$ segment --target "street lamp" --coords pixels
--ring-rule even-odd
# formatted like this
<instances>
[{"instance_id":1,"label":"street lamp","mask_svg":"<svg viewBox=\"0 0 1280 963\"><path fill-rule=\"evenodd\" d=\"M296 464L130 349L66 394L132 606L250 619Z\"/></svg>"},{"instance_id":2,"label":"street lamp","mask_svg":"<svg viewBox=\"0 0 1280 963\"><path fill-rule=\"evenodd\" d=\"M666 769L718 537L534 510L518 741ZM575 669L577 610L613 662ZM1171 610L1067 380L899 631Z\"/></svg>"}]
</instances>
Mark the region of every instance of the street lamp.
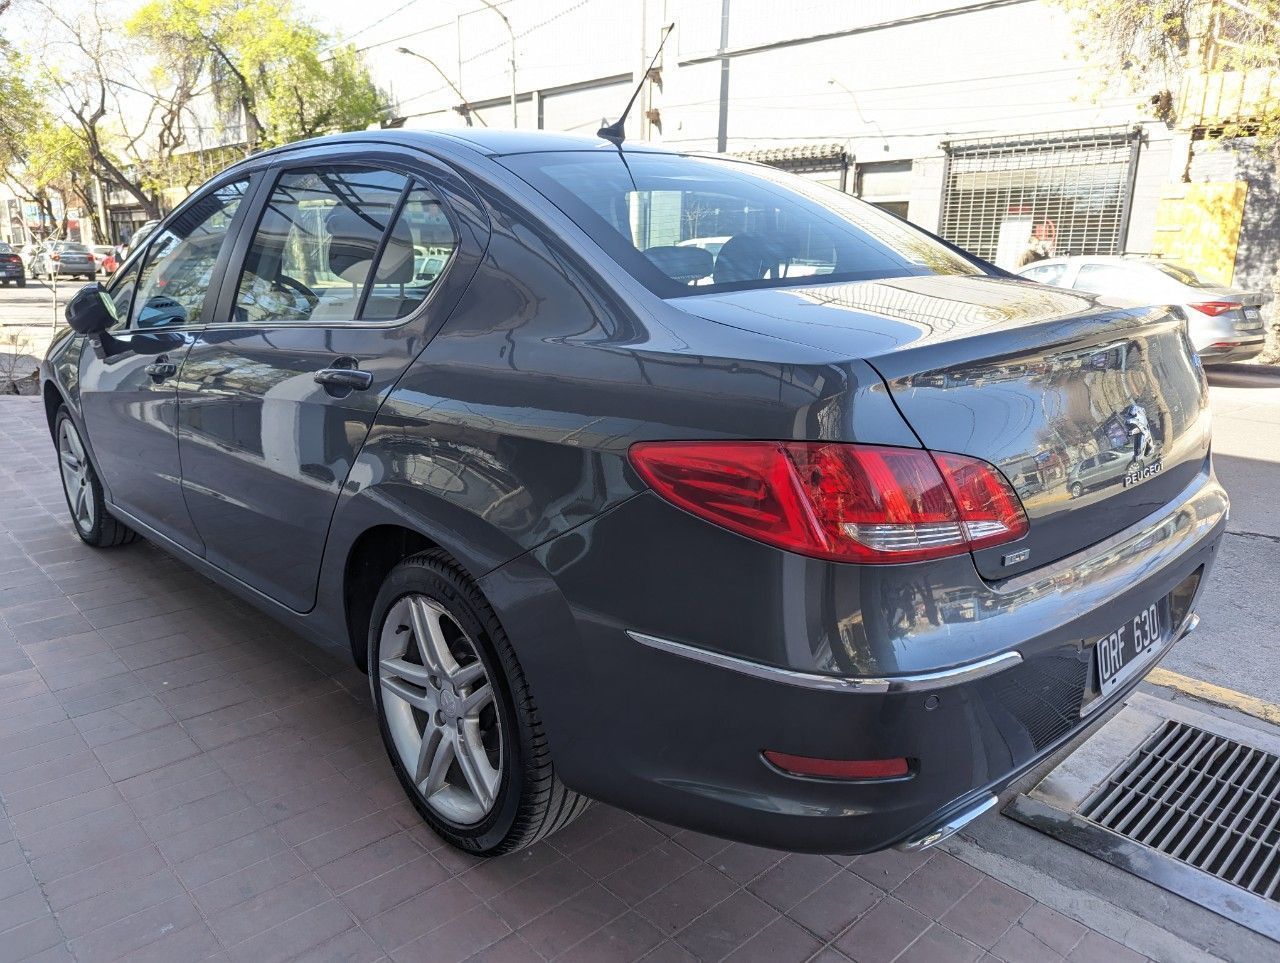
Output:
<instances>
[{"instance_id":1,"label":"street lamp","mask_svg":"<svg viewBox=\"0 0 1280 963\"><path fill-rule=\"evenodd\" d=\"M396 52L422 60L432 67L458 97L461 102L460 106L453 108L463 115L468 127L472 126L472 119L473 113L470 105L460 89L456 86L446 73L429 57L405 47L396 47ZM488 126L483 117L479 115L479 120L483 126Z\"/></svg>"},{"instance_id":2,"label":"street lamp","mask_svg":"<svg viewBox=\"0 0 1280 963\"><path fill-rule=\"evenodd\" d=\"M883 144L883 150L888 153L891 149L889 141L879 123L874 120L868 120L863 113L856 96L852 90L835 78L827 79L827 84L838 88L848 95L860 120L865 125L873 126L879 134Z\"/></svg>"},{"instance_id":3,"label":"street lamp","mask_svg":"<svg viewBox=\"0 0 1280 963\"><path fill-rule=\"evenodd\" d=\"M511 105L513 129L518 127L517 94L516 59L516 40L514 32L508 17L490 0L481 0L484 6L500 17L509 34L510 41Z\"/></svg>"}]
</instances>

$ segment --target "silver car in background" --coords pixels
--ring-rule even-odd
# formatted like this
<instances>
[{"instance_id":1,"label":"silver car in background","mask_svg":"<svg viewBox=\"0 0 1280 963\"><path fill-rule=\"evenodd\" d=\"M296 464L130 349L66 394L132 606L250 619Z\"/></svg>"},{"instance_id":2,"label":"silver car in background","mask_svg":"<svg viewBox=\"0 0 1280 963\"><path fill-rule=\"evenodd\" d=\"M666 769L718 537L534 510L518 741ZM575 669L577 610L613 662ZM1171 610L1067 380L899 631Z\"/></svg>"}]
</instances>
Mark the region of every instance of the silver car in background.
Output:
<instances>
[{"instance_id":1,"label":"silver car in background","mask_svg":"<svg viewBox=\"0 0 1280 963\"><path fill-rule=\"evenodd\" d=\"M1173 261L1149 257L1119 256L1073 256L1040 260L1019 268L1017 274L1040 283L1123 299L1147 305L1174 305L1186 317L1192 343L1203 360L1212 364L1250 360L1260 353L1264 346L1265 331L1260 311L1262 296L1258 293L1210 283L1200 279L1192 269Z\"/></svg>"},{"instance_id":2,"label":"silver car in background","mask_svg":"<svg viewBox=\"0 0 1280 963\"><path fill-rule=\"evenodd\" d=\"M36 252L29 265L32 278L43 278L52 281L55 276L75 276L90 281L96 276L98 268L92 253L86 245L77 242L63 241L49 241L42 245Z\"/></svg>"}]
</instances>

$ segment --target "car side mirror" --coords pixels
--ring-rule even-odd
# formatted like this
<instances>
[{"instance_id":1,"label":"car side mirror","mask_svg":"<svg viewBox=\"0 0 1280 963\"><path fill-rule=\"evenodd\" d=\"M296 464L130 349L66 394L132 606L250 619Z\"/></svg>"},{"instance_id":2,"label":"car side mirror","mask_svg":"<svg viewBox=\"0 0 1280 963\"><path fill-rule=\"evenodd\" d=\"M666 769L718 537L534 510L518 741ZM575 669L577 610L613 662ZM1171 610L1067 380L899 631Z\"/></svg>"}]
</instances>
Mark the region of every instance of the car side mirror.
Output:
<instances>
[{"instance_id":1,"label":"car side mirror","mask_svg":"<svg viewBox=\"0 0 1280 963\"><path fill-rule=\"evenodd\" d=\"M91 336L103 334L118 321L114 302L101 283L94 282L83 287L67 304L65 310L65 317L70 327L78 333Z\"/></svg>"}]
</instances>

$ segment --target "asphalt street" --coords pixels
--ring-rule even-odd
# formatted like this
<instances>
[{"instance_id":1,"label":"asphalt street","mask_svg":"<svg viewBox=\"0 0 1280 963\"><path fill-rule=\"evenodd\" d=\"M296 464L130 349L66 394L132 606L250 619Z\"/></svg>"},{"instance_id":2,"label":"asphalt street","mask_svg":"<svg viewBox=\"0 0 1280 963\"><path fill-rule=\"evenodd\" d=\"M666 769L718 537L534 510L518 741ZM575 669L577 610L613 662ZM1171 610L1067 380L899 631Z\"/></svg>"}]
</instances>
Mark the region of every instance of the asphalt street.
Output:
<instances>
[{"instance_id":1,"label":"asphalt street","mask_svg":"<svg viewBox=\"0 0 1280 963\"><path fill-rule=\"evenodd\" d=\"M1233 499L1229 531L1203 597L1200 630L1185 641L1164 660L1165 669L1243 693L1273 704L1280 704L1280 370L1234 366L1230 369L1210 369L1215 461L1219 475ZM0 286L0 337L20 330L33 359L42 356L52 329L55 290L48 282L28 280L26 287ZM81 285L79 281L59 282L56 293L59 306Z\"/></svg>"}]
</instances>

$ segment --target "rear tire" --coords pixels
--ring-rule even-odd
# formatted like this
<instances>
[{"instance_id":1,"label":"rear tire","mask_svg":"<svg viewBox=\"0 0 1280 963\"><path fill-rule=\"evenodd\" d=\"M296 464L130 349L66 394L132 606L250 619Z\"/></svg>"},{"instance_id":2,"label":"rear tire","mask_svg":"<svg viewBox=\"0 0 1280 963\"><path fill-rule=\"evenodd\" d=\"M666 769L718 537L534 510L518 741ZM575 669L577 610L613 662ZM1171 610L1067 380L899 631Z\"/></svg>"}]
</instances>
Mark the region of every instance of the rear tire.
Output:
<instances>
[{"instance_id":1,"label":"rear tire","mask_svg":"<svg viewBox=\"0 0 1280 963\"><path fill-rule=\"evenodd\" d=\"M1081 484L1077 482L1078 483L1072 483L1069 488L1069 493L1072 498L1080 498L1083 494L1083 488Z\"/></svg>"},{"instance_id":2,"label":"rear tire","mask_svg":"<svg viewBox=\"0 0 1280 963\"><path fill-rule=\"evenodd\" d=\"M478 587L446 553L436 550L412 556L395 567L385 580L373 607L368 645L370 685L384 743L401 784L423 819L447 842L464 851L485 857L523 849L569 823L586 810L590 800L566 788L556 776L543 726L524 674L503 628ZM429 639L425 648L419 644L419 636Z\"/></svg>"},{"instance_id":3,"label":"rear tire","mask_svg":"<svg viewBox=\"0 0 1280 963\"><path fill-rule=\"evenodd\" d=\"M115 547L135 542L138 534L108 513L102 487L79 433L65 406L61 406L55 418L54 437L63 487L74 530L80 539L90 546L101 548Z\"/></svg>"},{"instance_id":4,"label":"rear tire","mask_svg":"<svg viewBox=\"0 0 1280 963\"><path fill-rule=\"evenodd\" d=\"M25 276L18 278L16 282L17 287L22 288L26 286L26 280Z\"/></svg>"}]
</instances>

